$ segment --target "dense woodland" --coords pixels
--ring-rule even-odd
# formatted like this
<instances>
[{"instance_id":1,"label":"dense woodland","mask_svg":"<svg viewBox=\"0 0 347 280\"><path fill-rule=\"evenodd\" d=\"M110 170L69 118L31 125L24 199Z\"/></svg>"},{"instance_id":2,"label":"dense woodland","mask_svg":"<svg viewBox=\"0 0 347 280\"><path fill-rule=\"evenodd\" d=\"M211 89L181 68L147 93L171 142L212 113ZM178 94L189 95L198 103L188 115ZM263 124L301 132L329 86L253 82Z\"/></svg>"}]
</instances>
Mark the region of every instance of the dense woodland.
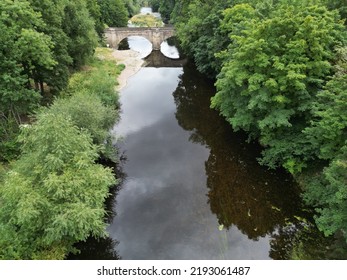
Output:
<instances>
[{"instance_id":1,"label":"dense woodland","mask_svg":"<svg viewBox=\"0 0 347 280\"><path fill-rule=\"evenodd\" d=\"M347 58L346 33L347 2L343 0L214 0L153 0L156 6L176 28L184 51L194 59L199 71L216 80L217 94L211 99L211 107L219 111L236 131L242 130L247 132L250 140L257 140L263 147L262 156L258 162L271 168L283 167L301 183L304 193L304 200L316 210L315 220L319 228L327 237L341 232L347 242Z\"/></svg>"},{"instance_id":2,"label":"dense woodland","mask_svg":"<svg viewBox=\"0 0 347 280\"><path fill-rule=\"evenodd\" d=\"M110 50L95 48L103 43L103 29L108 26L126 26L129 17L138 12L141 1L131 0L1 0L0 5L0 194L0 259L64 259L68 253L75 251L74 244L79 241L86 240L88 236L101 237L106 235L104 202L109 193L109 188L117 183L113 170L97 163L101 157L116 161L110 131L119 116L118 96L115 91L116 78L122 69L122 65L117 65L110 57Z\"/></svg>"},{"instance_id":3,"label":"dense woodland","mask_svg":"<svg viewBox=\"0 0 347 280\"><path fill-rule=\"evenodd\" d=\"M111 186L117 183L112 170L97 163L100 156L114 159L109 130L118 118L119 110L118 97L114 91L116 76L123 68L106 59L108 51L96 48L103 43L102 33L106 26L126 26L128 19L137 12L143 1L131 0L1 0L0 6L0 175L0 259L61 259L74 250L74 244L90 236L101 237L106 235L104 202ZM283 167L301 183L305 201L316 209L316 222L320 230L327 235L341 234L347 239L347 61L346 30L347 2L343 0L152 0L147 2L162 14L164 20L175 25L182 48L194 60L198 70L216 81L217 94L211 99L211 107L219 111L235 130L247 131L250 140L258 141L264 148L259 163L272 168Z\"/></svg>"}]
</instances>

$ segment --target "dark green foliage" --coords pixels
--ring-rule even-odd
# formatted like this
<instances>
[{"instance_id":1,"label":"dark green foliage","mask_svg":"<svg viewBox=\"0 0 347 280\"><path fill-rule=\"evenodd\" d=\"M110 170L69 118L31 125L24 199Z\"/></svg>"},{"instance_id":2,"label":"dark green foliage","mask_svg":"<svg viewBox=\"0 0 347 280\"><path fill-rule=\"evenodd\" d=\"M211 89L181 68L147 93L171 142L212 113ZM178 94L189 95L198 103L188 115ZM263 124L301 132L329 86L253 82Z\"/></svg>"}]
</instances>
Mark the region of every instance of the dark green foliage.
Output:
<instances>
[{"instance_id":1,"label":"dark green foliage","mask_svg":"<svg viewBox=\"0 0 347 280\"><path fill-rule=\"evenodd\" d=\"M107 26L112 27L123 27L127 26L128 18L128 13L123 0L98 0L98 2L100 6L101 12L101 16L102 20Z\"/></svg>"},{"instance_id":2,"label":"dark green foliage","mask_svg":"<svg viewBox=\"0 0 347 280\"><path fill-rule=\"evenodd\" d=\"M322 159L331 159L338 155L342 146L344 146L347 139L347 74L347 47L337 49L338 60L335 66L335 74L332 78L326 85L323 91L320 91L317 95L317 100L313 104L313 117L310 126L304 131L318 157Z\"/></svg>"},{"instance_id":3,"label":"dark green foliage","mask_svg":"<svg viewBox=\"0 0 347 280\"><path fill-rule=\"evenodd\" d=\"M326 3L327 7L331 9L337 9L339 12L341 16L344 20L345 26L347 23L347 1L345 0L325 0L322 2Z\"/></svg>"},{"instance_id":4,"label":"dark green foliage","mask_svg":"<svg viewBox=\"0 0 347 280\"><path fill-rule=\"evenodd\" d=\"M315 206L318 213L316 220L318 226L327 236L335 233L341 231L347 243L347 146L343 146L339 153L321 173L316 174L313 178L307 179L305 198L308 203Z\"/></svg>"},{"instance_id":5,"label":"dark green foliage","mask_svg":"<svg viewBox=\"0 0 347 280\"><path fill-rule=\"evenodd\" d=\"M69 38L68 45L68 54L72 57L73 61L73 66L77 68L85 64L86 60L93 55L95 48L97 45L97 38L96 33L94 27L94 23L90 16L84 0L77 0L75 1L68 1L64 9L63 25L62 28Z\"/></svg>"},{"instance_id":6,"label":"dark green foliage","mask_svg":"<svg viewBox=\"0 0 347 280\"><path fill-rule=\"evenodd\" d=\"M128 13L128 17L130 18L135 15L140 11L140 4L138 0L124 0L125 5Z\"/></svg>"},{"instance_id":7,"label":"dark green foliage","mask_svg":"<svg viewBox=\"0 0 347 280\"><path fill-rule=\"evenodd\" d=\"M211 78L214 78L219 72L221 68L221 60L215 58L215 53L219 52L226 48L230 40L224 30L220 28L220 21L222 17L222 10L228 5L228 1L224 0L220 0L218 1L204 1L204 3L200 3L200 1L191 1L189 5L181 8L174 11L174 16L176 23L177 34L183 48L187 54L193 57L199 71L205 74ZM179 1L176 5L180 5Z\"/></svg>"},{"instance_id":8,"label":"dark green foliage","mask_svg":"<svg viewBox=\"0 0 347 280\"><path fill-rule=\"evenodd\" d=\"M96 31L100 39L102 39L103 38L104 28L105 27L101 17L101 10L99 4L97 0L86 0L86 6L92 19L93 19L95 27L95 31Z\"/></svg>"},{"instance_id":9,"label":"dark green foliage","mask_svg":"<svg viewBox=\"0 0 347 280\"><path fill-rule=\"evenodd\" d=\"M72 58L69 54L68 47L69 38L62 28L64 17L64 9L66 1L64 0L57 0L53 1L47 0L29 0L33 9L41 14L45 24L39 30L49 36L52 40L54 45L53 48L53 56L56 62L52 69L45 70L40 68L39 75L40 83L45 83L49 86L51 93L57 93L66 87L70 73L69 74L69 69L72 65Z\"/></svg>"},{"instance_id":10,"label":"dark green foliage","mask_svg":"<svg viewBox=\"0 0 347 280\"><path fill-rule=\"evenodd\" d=\"M175 4L176 1L174 0L161 0L160 3L159 11L161 15L163 22L168 23L170 20L172 11L173 11Z\"/></svg>"},{"instance_id":11,"label":"dark green foliage","mask_svg":"<svg viewBox=\"0 0 347 280\"><path fill-rule=\"evenodd\" d=\"M38 90L38 71L41 69L50 70L56 63L52 56L52 51L53 43L50 37L42 33L37 31L45 25L40 16L40 14L35 12L30 6L29 2L25 1L16 2L5 0L0 3L0 67L0 111L7 117L11 114L16 117L19 114L27 112L35 106L39 100L40 96L36 91L32 89L32 81Z\"/></svg>"},{"instance_id":12,"label":"dark green foliage","mask_svg":"<svg viewBox=\"0 0 347 280\"><path fill-rule=\"evenodd\" d=\"M0 133L1 137L0 144L0 162L9 162L13 160L18 156L19 152L19 145L16 139L19 133L19 126L17 121L15 117L14 117L10 114L7 116L3 114L0 117Z\"/></svg>"},{"instance_id":13,"label":"dark green foliage","mask_svg":"<svg viewBox=\"0 0 347 280\"><path fill-rule=\"evenodd\" d=\"M159 12L160 4L161 1L159 0L150 0L149 2L148 0L150 7L151 5L151 7L154 13L155 12Z\"/></svg>"}]
</instances>

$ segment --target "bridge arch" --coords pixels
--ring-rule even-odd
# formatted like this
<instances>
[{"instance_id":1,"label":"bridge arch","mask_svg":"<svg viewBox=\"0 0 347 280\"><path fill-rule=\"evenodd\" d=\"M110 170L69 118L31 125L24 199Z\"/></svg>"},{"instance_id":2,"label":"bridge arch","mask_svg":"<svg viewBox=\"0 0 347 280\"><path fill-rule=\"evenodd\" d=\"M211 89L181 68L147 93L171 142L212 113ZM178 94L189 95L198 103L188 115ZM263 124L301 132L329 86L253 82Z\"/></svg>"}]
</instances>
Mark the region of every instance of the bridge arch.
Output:
<instances>
[{"instance_id":1,"label":"bridge arch","mask_svg":"<svg viewBox=\"0 0 347 280\"><path fill-rule=\"evenodd\" d=\"M145 38L151 42L153 50L160 50L160 46L162 42L169 38L174 36L175 32L173 27L148 28L144 27L132 28L106 28L105 33L106 41L109 46L113 48L117 48L120 42L124 39L130 36L140 36Z\"/></svg>"}]
</instances>

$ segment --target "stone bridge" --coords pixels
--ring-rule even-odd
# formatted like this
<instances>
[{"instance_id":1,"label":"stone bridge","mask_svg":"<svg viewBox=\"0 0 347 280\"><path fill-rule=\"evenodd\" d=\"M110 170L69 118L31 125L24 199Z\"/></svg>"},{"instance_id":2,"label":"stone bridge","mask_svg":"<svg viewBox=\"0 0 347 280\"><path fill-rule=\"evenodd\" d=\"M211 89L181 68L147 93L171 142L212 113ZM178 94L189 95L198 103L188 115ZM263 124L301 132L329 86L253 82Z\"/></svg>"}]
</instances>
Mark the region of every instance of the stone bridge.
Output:
<instances>
[{"instance_id":1,"label":"stone bridge","mask_svg":"<svg viewBox=\"0 0 347 280\"><path fill-rule=\"evenodd\" d=\"M109 46L113 48L117 48L120 42L125 38L132 36L140 36L145 38L151 42L153 50L160 50L160 46L162 42L171 37L175 35L174 27L155 27L151 28L147 27L130 27L128 28L106 28L105 33L106 41Z\"/></svg>"}]
</instances>

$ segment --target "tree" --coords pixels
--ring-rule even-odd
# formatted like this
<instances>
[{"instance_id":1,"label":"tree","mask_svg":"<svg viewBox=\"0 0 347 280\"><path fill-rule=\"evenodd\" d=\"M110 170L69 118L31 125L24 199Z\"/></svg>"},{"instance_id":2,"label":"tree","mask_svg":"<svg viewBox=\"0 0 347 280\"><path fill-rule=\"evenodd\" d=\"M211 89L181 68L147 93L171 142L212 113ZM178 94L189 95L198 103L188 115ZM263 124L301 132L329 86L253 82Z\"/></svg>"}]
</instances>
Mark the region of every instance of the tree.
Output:
<instances>
[{"instance_id":1,"label":"tree","mask_svg":"<svg viewBox=\"0 0 347 280\"><path fill-rule=\"evenodd\" d=\"M123 1L121 0L98 0L98 2L100 6L102 17L103 22L107 25L111 27L123 27L127 26L128 18L128 14Z\"/></svg>"},{"instance_id":2,"label":"tree","mask_svg":"<svg viewBox=\"0 0 347 280\"><path fill-rule=\"evenodd\" d=\"M192 0L186 8L183 4L188 5L185 3L176 2L176 6L180 8L175 9L173 17L176 23L177 34L183 48L187 54L194 58L195 63L199 71L205 74L211 78L214 78L219 72L221 68L221 61L215 57L215 53L219 52L226 48L230 41L227 34L220 27L220 21L222 17L222 10L228 5L228 1L224 0L214 1L205 1L202 3Z\"/></svg>"},{"instance_id":3,"label":"tree","mask_svg":"<svg viewBox=\"0 0 347 280\"><path fill-rule=\"evenodd\" d=\"M52 106L46 110L54 115L69 116L74 125L81 129L86 129L91 136L95 145L103 145L109 136L109 130L111 129L118 118L118 112L113 108L109 106L105 106L97 94L83 92L79 92L68 98L61 98L56 100Z\"/></svg>"},{"instance_id":4,"label":"tree","mask_svg":"<svg viewBox=\"0 0 347 280\"><path fill-rule=\"evenodd\" d=\"M35 88L39 91L40 73L43 69L48 71L52 69L56 63L52 55L52 49L54 45L50 37L39 31L45 25L39 14L32 9L28 1L23 1L15 2L8 0L0 2L0 27L2 31L0 35L1 44L0 45L0 89L0 111L7 115L11 112L16 119L19 119L19 114L26 113L36 105L40 97L32 88L32 82L34 82Z\"/></svg>"},{"instance_id":5,"label":"tree","mask_svg":"<svg viewBox=\"0 0 347 280\"><path fill-rule=\"evenodd\" d=\"M95 29L100 39L101 38L102 39L104 32L105 27L101 17L101 11L100 6L97 0L86 0L86 6L88 10L90 15L94 21L95 27Z\"/></svg>"},{"instance_id":6,"label":"tree","mask_svg":"<svg viewBox=\"0 0 347 280\"><path fill-rule=\"evenodd\" d=\"M339 153L322 172L311 177L306 184L304 197L307 203L314 206L318 214L315 218L317 224L320 230L323 231L326 236L341 232L347 242L347 182L347 147L346 145L341 148Z\"/></svg>"},{"instance_id":7,"label":"tree","mask_svg":"<svg viewBox=\"0 0 347 280\"><path fill-rule=\"evenodd\" d=\"M48 0L29 0L33 9L37 12L40 13L45 24L40 27L40 31L50 37L54 45L52 50L54 59L57 62L52 69L40 69L39 74L39 78L42 91L43 89L43 83L46 83L49 87L50 92L55 94L59 92L67 86L68 80L70 74L69 70L72 66L73 60L69 54L68 47L69 49L68 43L69 39L66 33L64 32L63 27L65 0L56 0L52 1Z\"/></svg>"},{"instance_id":8,"label":"tree","mask_svg":"<svg viewBox=\"0 0 347 280\"><path fill-rule=\"evenodd\" d=\"M64 9L63 25L62 27L65 33L69 37L68 46L68 52L73 60L73 65L76 69L81 66L86 62L87 58L90 58L94 52L95 48L97 45L97 36L94 27L94 21L90 16L84 0L77 0L75 1L68 1L65 6Z\"/></svg>"},{"instance_id":9,"label":"tree","mask_svg":"<svg viewBox=\"0 0 347 280\"><path fill-rule=\"evenodd\" d=\"M170 20L172 11L173 11L175 4L175 0L161 0L160 3L159 11L163 20L163 22L168 23Z\"/></svg>"},{"instance_id":10,"label":"tree","mask_svg":"<svg viewBox=\"0 0 347 280\"><path fill-rule=\"evenodd\" d=\"M0 189L0 203L1 207L0 216L0 259L62 259L69 252L73 251L73 244L78 241L84 240L90 235L97 236L106 236L105 228L103 203L108 194L108 189L115 181L111 170L95 163L97 156L97 147L92 144L92 140L89 134L79 129L65 116L45 112L37 116L37 120L32 126L24 127L20 138L22 145L22 154L18 161L14 163L13 168L6 176L4 184Z\"/></svg>"},{"instance_id":11,"label":"tree","mask_svg":"<svg viewBox=\"0 0 347 280\"><path fill-rule=\"evenodd\" d=\"M124 0L125 5L128 12L128 17L130 18L137 14L139 12L140 8L140 4L138 0Z\"/></svg>"},{"instance_id":12,"label":"tree","mask_svg":"<svg viewBox=\"0 0 347 280\"><path fill-rule=\"evenodd\" d=\"M311 125L304 130L304 132L312 145L313 150L316 151L317 157L326 160L332 159L340 153L340 149L344 146L347 138L347 82L347 47L346 47L336 49L337 57L337 62L335 65L335 74L328 82L322 91L317 94L317 99L313 104L312 112L313 114Z\"/></svg>"},{"instance_id":13,"label":"tree","mask_svg":"<svg viewBox=\"0 0 347 280\"><path fill-rule=\"evenodd\" d=\"M296 172L302 169L306 161L313 157L310 144L302 131L308 124L311 118L312 102L316 101L316 95L324 86L329 76L332 72L332 64L335 56L334 48L345 41L346 34L343 26L336 11L328 11L324 6L310 5L304 2L294 5L280 4L264 18L249 4L237 5L225 11L225 18L222 24L222 28L230 28L230 37L232 41L227 51L220 54L224 61L223 67L216 84L218 92L212 99L212 107L219 109L221 113L236 130L242 129L250 133L252 137L259 137L260 143L265 147L262 162L272 167L283 165L291 172Z\"/></svg>"}]
</instances>

